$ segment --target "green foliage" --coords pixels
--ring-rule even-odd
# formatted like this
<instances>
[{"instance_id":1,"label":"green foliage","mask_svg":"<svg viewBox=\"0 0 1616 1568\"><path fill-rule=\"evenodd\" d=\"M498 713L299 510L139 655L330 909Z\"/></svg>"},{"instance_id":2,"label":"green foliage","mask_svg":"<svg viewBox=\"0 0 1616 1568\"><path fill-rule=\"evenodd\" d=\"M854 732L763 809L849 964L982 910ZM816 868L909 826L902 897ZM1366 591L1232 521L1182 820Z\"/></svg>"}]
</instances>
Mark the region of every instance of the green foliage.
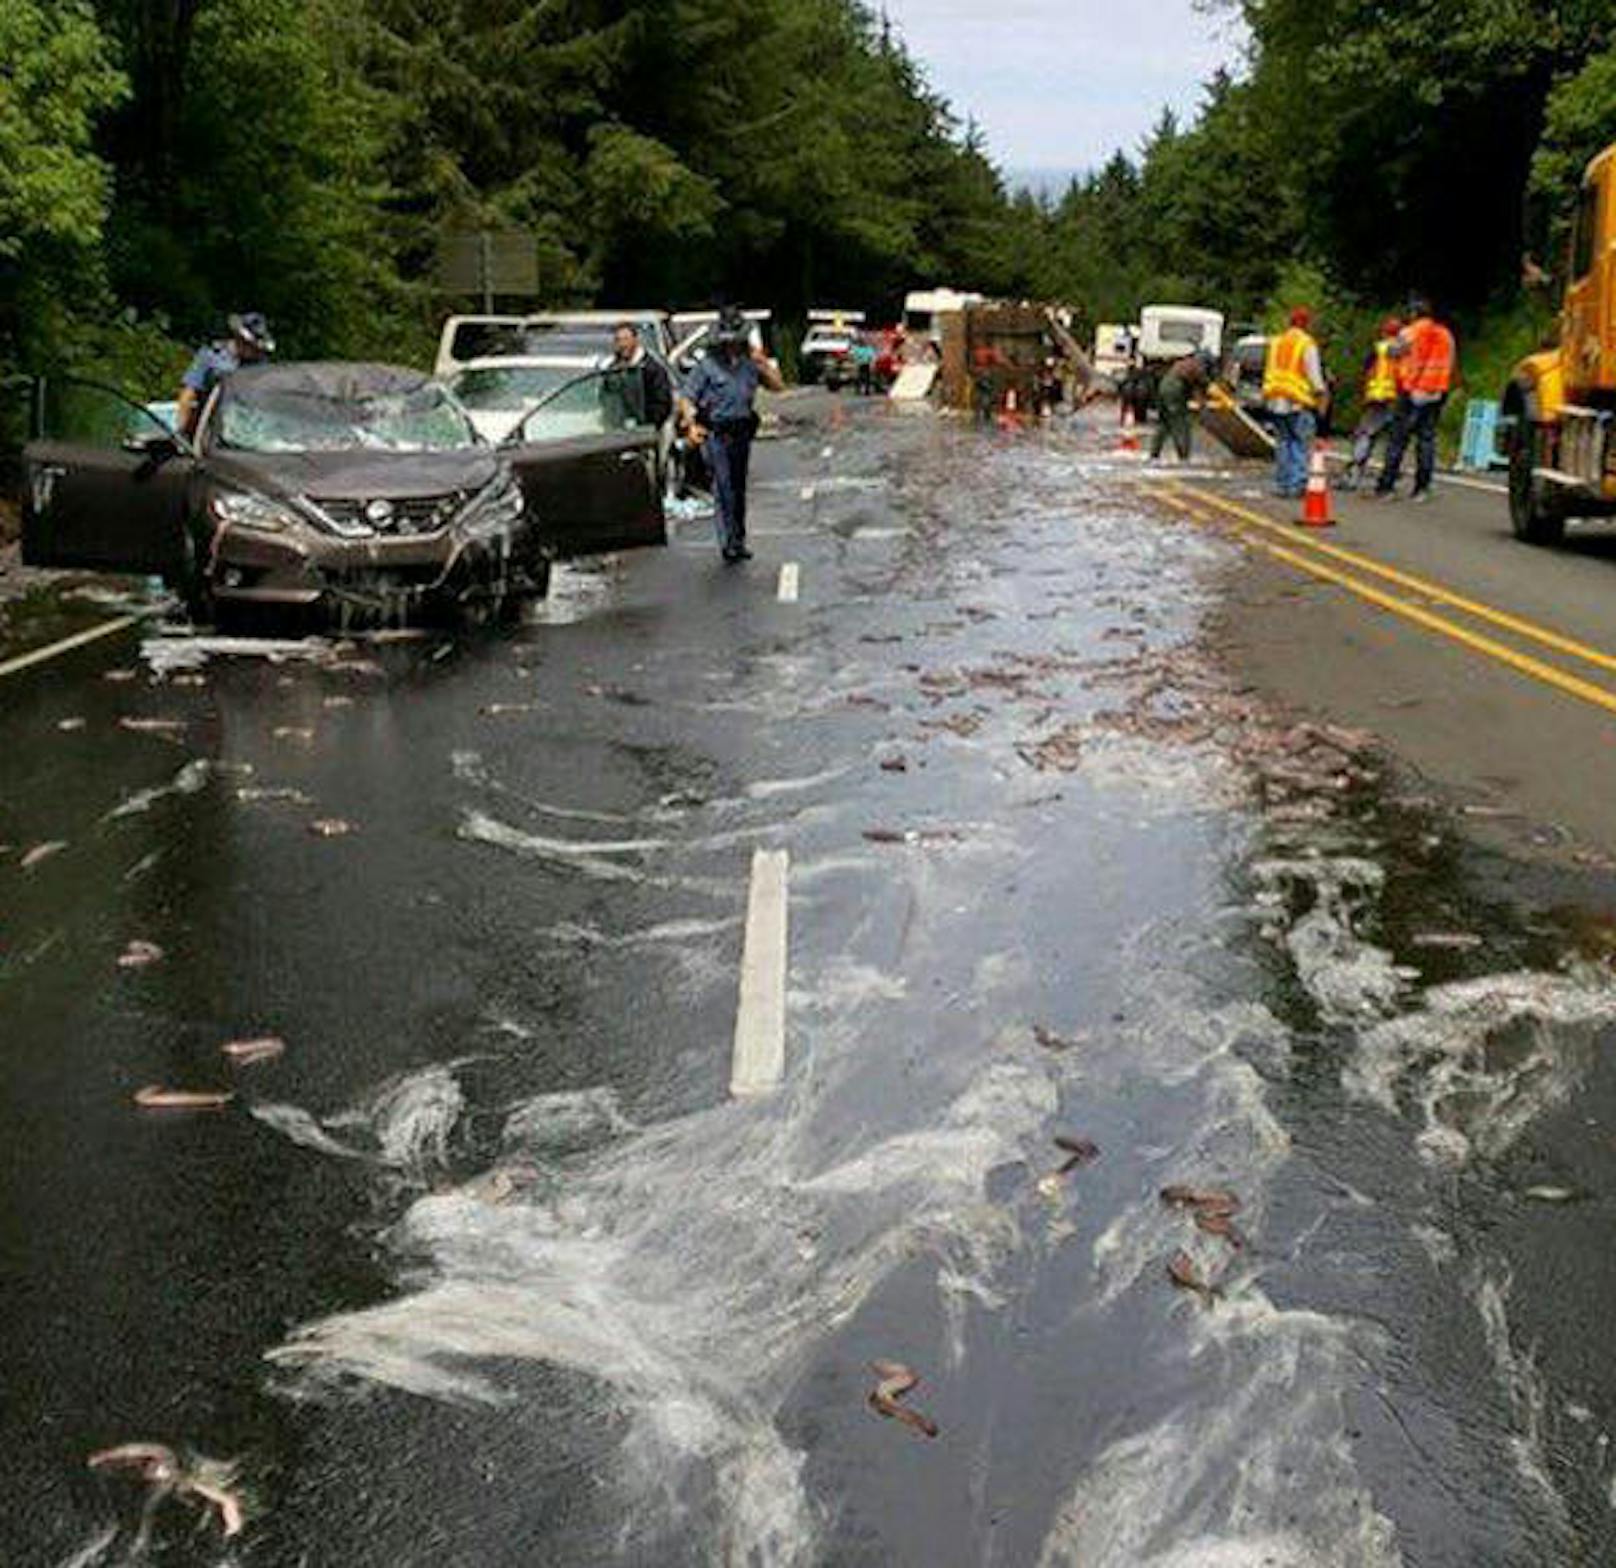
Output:
<instances>
[{"instance_id":1,"label":"green foliage","mask_svg":"<svg viewBox=\"0 0 1616 1568\"><path fill-rule=\"evenodd\" d=\"M31 366L49 358L61 325L101 302L100 246L110 194L110 171L92 145L97 122L123 95L127 86L89 9L75 0L0 0L0 149L0 380L15 366Z\"/></svg>"},{"instance_id":2,"label":"green foliage","mask_svg":"<svg viewBox=\"0 0 1616 1568\"><path fill-rule=\"evenodd\" d=\"M1536 212L1538 233L1543 243L1543 260L1552 266L1562 253L1569 231L1569 219L1586 164L1604 147L1616 139L1616 49L1608 49L1592 56L1580 70L1557 83L1547 100L1543 136L1531 166L1529 197Z\"/></svg>"}]
</instances>

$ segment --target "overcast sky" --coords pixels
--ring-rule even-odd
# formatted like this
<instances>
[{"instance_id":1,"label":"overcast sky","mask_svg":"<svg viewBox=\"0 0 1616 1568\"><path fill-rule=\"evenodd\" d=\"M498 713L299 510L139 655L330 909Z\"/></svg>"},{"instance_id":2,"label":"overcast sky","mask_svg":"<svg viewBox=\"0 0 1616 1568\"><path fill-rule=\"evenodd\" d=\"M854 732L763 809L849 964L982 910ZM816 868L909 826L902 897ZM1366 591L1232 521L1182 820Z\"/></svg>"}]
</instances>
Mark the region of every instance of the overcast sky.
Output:
<instances>
[{"instance_id":1,"label":"overcast sky","mask_svg":"<svg viewBox=\"0 0 1616 1568\"><path fill-rule=\"evenodd\" d=\"M1119 146L1132 152L1167 103L1188 115L1199 100L1199 85L1219 63L1237 64L1240 45L1239 25L1226 11L1208 18L1186 0L885 0L888 14L927 73L961 118L974 117L987 135L991 156L1006 169L1098 167Z\"/></svg>"}]
</instances>

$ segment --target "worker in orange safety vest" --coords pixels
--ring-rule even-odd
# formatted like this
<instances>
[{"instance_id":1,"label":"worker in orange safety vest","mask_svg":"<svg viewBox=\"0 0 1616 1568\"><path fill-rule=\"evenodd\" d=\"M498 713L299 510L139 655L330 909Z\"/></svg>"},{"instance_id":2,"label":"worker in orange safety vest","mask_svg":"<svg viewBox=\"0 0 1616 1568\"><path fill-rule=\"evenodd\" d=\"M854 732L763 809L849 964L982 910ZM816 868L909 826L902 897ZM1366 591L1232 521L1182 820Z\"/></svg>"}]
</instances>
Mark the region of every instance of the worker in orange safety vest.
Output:
<instances>
[{"instance_id":1,"label":"worker in orange safety vest","mask_svg":"<svg viewBox=\"0 0 1616 1568\"><path fill-rule=\"evenodd\" d=\"M1399 388L1396 349L1402 330L1402 321L1392 316L1385 321L1363 364L1363 397L1361 414L1355 431L1352 460L1343 481L1343 489L1352 490L1362 486L1375 443L1389 431L1395 418Z\"/></svg>"},{"instance_id":2,"label":"worker in orange safety vest","mask_svg":"<svg viewBox=\"0 0 1616 1568\"><path fill-rule=\"evenodd\" d=\"M1305 306L1292 310L1288 330L1268 341L1263 382L1263 398L1276 443L1275 491L1282 498L1301 498L1306 488L1308 463L1320 413L1328 403L1328 387L1323 375L1318 344L1311 334L1312 314Z\"/></svg>"},{"instance_id":3,"label":"worker in orange safety vest","mask_svg":"<svg viewBox=\"0 0 1616 1568\"><path fill-rule=\"evenodd\" d=\"M1397 410L1388 441L1386 457L1377 486L1377 497L1394 499L1403 461L1410 439L1416 442L1415 474L1411 499L1417 502L1429 501L1434 471L1437 427L1455 377L1456 347L1453 333L1435 318L1430 301L1418 297L1411 302L1410 319L1391 354L1396 367L1398 389Z\"/></svg>"}]
</instances>

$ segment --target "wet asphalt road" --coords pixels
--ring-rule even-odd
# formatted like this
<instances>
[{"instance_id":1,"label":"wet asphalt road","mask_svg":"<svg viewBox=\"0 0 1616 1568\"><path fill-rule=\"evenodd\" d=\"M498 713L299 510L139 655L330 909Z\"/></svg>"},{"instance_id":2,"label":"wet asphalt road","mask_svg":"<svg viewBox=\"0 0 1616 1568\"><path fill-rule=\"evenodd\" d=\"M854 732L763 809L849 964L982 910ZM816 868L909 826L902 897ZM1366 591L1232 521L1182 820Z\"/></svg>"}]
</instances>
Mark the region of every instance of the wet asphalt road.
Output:
<instances>
[{"instance_id":1,"label":"wet asphalt road","mask_svg":"<svg viewBox=\"0 0 1616 1568\"><path fill-rule=\"evenodd\" d=\"M0 1561L49 1564L985 1563L1245 1567L1603 1564L1614 1551L1616 1388L1606 1333L1616 1169L1611 882L1477 847L1458 818L1365 737L1297 730L1206 646L1240 554L1207 532L1166 525L1087 428L1008 438L871 408L801 404L788 438L759 450L753 565L727 572L698 521L665 550L567 572L535 622L511 633L199 662L117 638L0 685L0 919L4 1493ZM786 1084L763 1101L727 1098L748 862L756 847L789 849L792 922ZM138 1438L237 1464L249 1525L231 1546L183 1500L141 1521L142 1489L84 1466L89 1451ZM933 1441L868 1408L874 1358L912 1364ZM1235 1190L1240 1248L1157 1199L1171 1181ZM147 1083L236 1094L213 1114L138 1112L130 1096ZM279 1035L283 1057L233 1068L223 1042ZM1056 1133L1094 1139L1100 1158L1062 1176ZM1167 1279L1177 1250L1219 1294L1206 1303ZM801 601L777 602L776 568L800 565ZM160 945L161 962L118 967L135 939Z\"/></svg>"}]
</instances>

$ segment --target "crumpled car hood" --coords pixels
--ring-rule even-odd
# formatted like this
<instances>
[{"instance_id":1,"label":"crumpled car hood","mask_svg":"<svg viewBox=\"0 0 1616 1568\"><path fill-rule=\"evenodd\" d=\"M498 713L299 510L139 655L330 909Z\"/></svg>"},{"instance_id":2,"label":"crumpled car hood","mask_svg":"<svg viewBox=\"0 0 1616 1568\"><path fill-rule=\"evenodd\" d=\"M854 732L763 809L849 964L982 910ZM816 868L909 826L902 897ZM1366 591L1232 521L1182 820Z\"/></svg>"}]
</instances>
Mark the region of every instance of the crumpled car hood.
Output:
<instances>
[{"instance_id":1,"label":"crumpled car hood","mask_svg":"<svg viewBox=\"0 0 1616 1568\"><path fill-rule=\"evenodd\" d=\"M275 496L367 500L442 495L452 491L473 492L484 488L502 468L502 459L491 449L469 448L455 451L408 453L368 451L272 454L211 452L205 459L206 470L216 481Z\"/></svg>"}]
</instances>

